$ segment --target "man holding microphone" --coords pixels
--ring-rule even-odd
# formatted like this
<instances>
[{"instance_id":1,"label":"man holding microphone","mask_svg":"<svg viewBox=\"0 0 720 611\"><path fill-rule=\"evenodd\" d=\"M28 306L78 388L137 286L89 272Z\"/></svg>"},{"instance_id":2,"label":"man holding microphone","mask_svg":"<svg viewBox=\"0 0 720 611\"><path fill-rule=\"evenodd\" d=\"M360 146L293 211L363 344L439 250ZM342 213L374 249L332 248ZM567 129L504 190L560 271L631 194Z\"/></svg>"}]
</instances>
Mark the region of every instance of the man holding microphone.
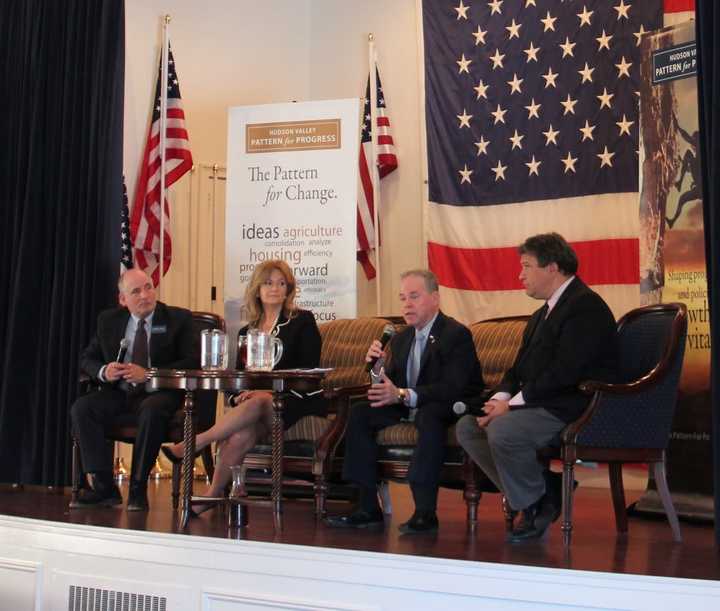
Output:
<instances>
[{"instance_id":1,"label":"man holding microphone","mask_svg":"<svg viewBox=\"0 0 720 611\"><path fill-rule=\"evenodd\" d=\"M454 421L453 402L481 393L483 388L482 375L470 331L465 326L440 312L438 283L431 271L413 270L402 274L400 289L401 312L408 326L393 337L390 344L392 355L378 381L372 384L365 402L352 405L347 430L343 477L360 488L359 507L349 515L328 518L326 522L330 527L364 529L380 528L384 525L383 514L377 498L377 463L378 449L376 438L378 432L403 420L412 420L418 431L418 441L408 472L408 477L415 504L415 511L410 519L399 527L402 534L435 532L439 526L436 511L439 478L444 456L447 429ZM368 349L365 361L370 362L386 356L381 341L375 340Z\"/></svg>"},{"instance_id":2,"label":"man holding microphone","mask_svg":"<svg viewBox=\"0 0 720 611\"><path fill-rule=\"evenodd\" d=\"M132 468L127 509L132 512L148 510L147 480L167 431L168 424L173 414L182 405L182 393L177 391L145 392L146 370L150 367L177 369L190 369L199 367L199 341L193 330L192 314L189 310L169 306L157 301L155 288L149 276L139 269L130 269L121 276L118 283L120 306L102 312L98 317L96 334L81 355L81 370L100 384L100 389L78 398L71 408L72 427L79 442L84 472L88 474L92 489L82 491L73 508L84 507L113 506L123 503L120 493L113 480L111 459L104 433L119 414L131 413L137 421L138 431L133 447Z\"/></svg>"}]
</instances>

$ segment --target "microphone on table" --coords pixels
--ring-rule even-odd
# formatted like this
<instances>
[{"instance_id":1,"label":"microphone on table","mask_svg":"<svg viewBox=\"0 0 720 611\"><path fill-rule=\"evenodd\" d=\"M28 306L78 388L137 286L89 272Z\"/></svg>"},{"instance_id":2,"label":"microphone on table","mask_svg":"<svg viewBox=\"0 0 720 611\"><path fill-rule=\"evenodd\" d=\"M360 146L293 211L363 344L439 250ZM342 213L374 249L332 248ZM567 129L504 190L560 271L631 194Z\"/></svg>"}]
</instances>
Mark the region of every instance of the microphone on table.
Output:
<instances>
[{"instance_id":1,"label":"microphone on table","mask_svg":"<svg viewBox=\"0 0 720 611\"><path fill-rule=\"evenodd\" d=\"M116 362L122 363L127 353L129 345L129 341L126 337L120 340L120 347L116 358Z\"/></svg>"},{"instance_id":2,"label":"microphone on table","mask_svg":"<svg viewBox=\"0 0 720 611\"><path fill-rule=\"evenodd\" d=\"M387 324L383 329L382 335L380 339L381 349L385 350L384 349L388 343L395 333L395 327L391 324ZM377 362L379 357L373 357L370 361L366 363L365 370L366 372L370 372L373 368Z\"/></svg>"},{"instance_id":3,"label":"microphone on table","mask_svg":"<svg viewBox=\"0 0 720 611\"><path fill-rule=\"evenodd\" d=\"M475 416L485 416L486 414L483 409L483 405L471 404L460 401L454 403L452 408L454 413L458 416L462 416L468 414Z\"/></svg>"}]
</instances>

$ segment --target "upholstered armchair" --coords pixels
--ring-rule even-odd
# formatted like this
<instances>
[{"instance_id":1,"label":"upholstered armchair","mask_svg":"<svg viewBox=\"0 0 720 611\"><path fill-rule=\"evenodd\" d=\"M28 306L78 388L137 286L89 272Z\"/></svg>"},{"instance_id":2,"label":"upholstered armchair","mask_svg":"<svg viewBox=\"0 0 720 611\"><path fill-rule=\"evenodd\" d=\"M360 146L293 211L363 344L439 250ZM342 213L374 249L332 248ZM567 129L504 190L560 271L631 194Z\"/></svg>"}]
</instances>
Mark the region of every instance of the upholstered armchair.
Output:
<instances>
[{"instance_id":1,"label":"upholstered armchair","mask_svg":"<svg viewBox=\"0 0 720 611\"><path fill-rule=\"evenodd\" d=\"M665 452L670 436L684 354L687 332L687 316L685 304L669 303L634 309L623 316L617 324L619 382L610 384L596 381L583 382L580 389L592 398L586 411L577 421L567 426L562 433L560 449L543 454L562 458L563 466L562 532L565 544L569 545L572 533L573 473L575 462L581 460L609 463L609 476L618 533L626 533L628 527L622 476L622 463L647 463L652 466L655 481L675 539L680 542L681 536L678 520L668 488L665 469Z\"/></svg>"}]
</instances>

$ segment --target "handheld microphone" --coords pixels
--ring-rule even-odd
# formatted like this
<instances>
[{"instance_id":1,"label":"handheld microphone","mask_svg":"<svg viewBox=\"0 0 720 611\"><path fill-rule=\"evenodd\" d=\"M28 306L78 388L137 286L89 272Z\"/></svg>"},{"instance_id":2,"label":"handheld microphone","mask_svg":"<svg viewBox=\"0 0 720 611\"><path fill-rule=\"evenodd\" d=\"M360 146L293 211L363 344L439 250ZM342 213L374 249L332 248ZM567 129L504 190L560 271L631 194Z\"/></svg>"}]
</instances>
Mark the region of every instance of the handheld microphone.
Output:
<instances>
[{"instance_id":1,"label":"handheld microphone","mask_svg":"<svg viewBox=\"0 0 720 611\"><path fill-rule=\"evenodd\" d=\"M380 341L383 350L395 333L395 328L392 324L388 324L383 328L383 332ZM378 360L378 358L374 357L366 364L365 369L366 372L370 372Z\"/></svg>"},{"instance_id":2,"label":"handheld microphone","mask_svg":"<svg viewBox=\"0 0 720 611\"><path fill-rule=\"evenodd\" d=\"M454 403L452 408L454 413L458 416L462 416L468 414L475 416L485 416L486 414L483 409L481 405L468 405L466 402L458 401Z\"/></svg>"},{"instance_id":3,"label":"handheld microphone","mask_svg":"<svg viewBox=\"0 0 720 611\"><path fill-rule=\"evenodd\" d=\"M126 337L120 340L120 347L116 358L116 362L122 363L127 353L129 345L129 341Z\"/></svg>"}]
</instances>

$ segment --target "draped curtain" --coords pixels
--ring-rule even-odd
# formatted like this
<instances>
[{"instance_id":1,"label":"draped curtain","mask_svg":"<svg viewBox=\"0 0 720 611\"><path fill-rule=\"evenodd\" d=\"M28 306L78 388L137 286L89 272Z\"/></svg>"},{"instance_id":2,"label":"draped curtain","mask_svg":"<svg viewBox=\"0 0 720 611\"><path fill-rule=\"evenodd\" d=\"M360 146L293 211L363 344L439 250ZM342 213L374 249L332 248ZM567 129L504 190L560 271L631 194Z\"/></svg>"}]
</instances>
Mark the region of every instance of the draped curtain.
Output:
<instances>
[{"instance_id":1,"label":"draped curtain","mask_svg":"<svg viewBox=\"0 0 720 611\"><path fill-rule=\"evenodd\" d=\"M718 209L720 193L720 122L717 115L717 109L720 105L720 41L716 38L720 28L720 7L715 0L698 0L696 7L696 27L699 67L699 109L703 195L703 205L707 274L711 329L711 390L713 410L712 440L713 446L713 469L715 525L716 544L720 545L720 363L718 353L720 346L720 215Z\"/></svg>"},{"instance_id":2,"label":"draped curtain","mask_svg":"<svg viewBox=\"0 0 720 611\"><path fill-rule=\"evenodd\" d=\"M15 0L0 3L0 172L0 400L0 482L52 485L65 485L70 473L69 407L77 394L78 354L89 339L97 312L116 300L115 282L119 267L119 231L122 196L122 147L124 72L124 2L116 0Z\"/></svg>"}]
</instances>

